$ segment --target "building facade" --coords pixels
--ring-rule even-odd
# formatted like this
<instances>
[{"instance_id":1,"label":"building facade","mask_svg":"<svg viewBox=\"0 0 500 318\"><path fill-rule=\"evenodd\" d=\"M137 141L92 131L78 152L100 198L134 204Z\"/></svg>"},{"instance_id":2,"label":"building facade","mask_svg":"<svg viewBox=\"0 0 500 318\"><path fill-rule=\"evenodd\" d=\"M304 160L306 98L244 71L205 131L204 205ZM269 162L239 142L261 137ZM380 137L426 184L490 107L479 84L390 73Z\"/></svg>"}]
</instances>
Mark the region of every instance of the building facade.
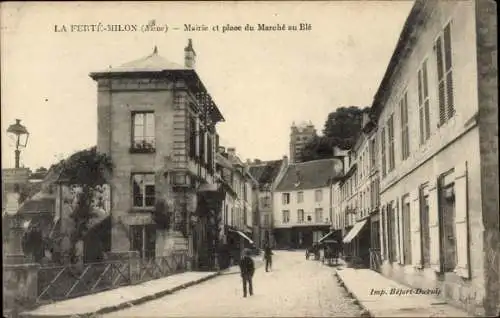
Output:
<instances>
[{"instance_id":1,"label":"building facade","mask_svg":"<svg viewBox=\"0 0 500 318\"><path fill-rule=\"evenodd\" d=\"M498 147L498 121L496 4L492 1L416 1L409 15L394 53L374 100L372 112L377 124L377 137L379 141L381 222L382 274L415 287L440 289L445 300L479 315L497 315L498 311L500 285L499 278Z\"/></svg>"},{"instance_id":2,"label":"building facade","mask_svg":"<svg viewBox=\"0 0 500 318\"><path fill-rule=\"evenodd\" d=\"M276 247L281 248L302 248L309 247L315 242L328 233L332 224L330 216L331 198L331 185L334 179L342 173L342 163L336 159L324 159L300 163L293 163L288 166L282 178L279 182L273 194L273 230Z\"/></svg>"},{"instance_id":3,"label":"building facade","mask_svg":"<svg viewBox=\"0 0 500 318\"><path fill-rule=\"evenodd\" d=\"M250 168L250 173L256 180L258 184L254 191L255 199L255 217L258 236L257 235L256 240L261 248L267 245L274 246L273 235L272 237L273 225L273 194L279 181L280 181L283 176L285 169L288 165L288 159L285 155L282 160L263 161L257 160L249 164Z\"/></svg>"},{"instance_id":4,"label":"building facade","mask_svg":"<svg viewBox=\"0 0 500 318\"><path fill-rule=\"evenodd\" d=\"M372 266L370 251L379 251L379 211L378 206L379 192L378 167L376 157L376 126L370 118L368 110L363 113L362 131L353 148L345 151L335 148L334 156L342 158L344 165L344 173L337 183L332 184L333 201L332 212L335 228L342 230L345 258L350 262L367 267Z\"/></svg>"},{"instance_id":5,"label":"building facade","mask_svg":"<svg viewBox=\"0 0 500 318\"><path fill-rule=\"evenodd\" d=\"M255 221L254 218L255 197L253 189L257 186L257 181L250 175L248 166L242 162L240 158L236 155L236 148L229 148L219 147L217 158L217 162L220 168L220 174L225 188L227 188L222 206L222 222L224 230L222 234L225 252L229 253L234 262L238 260L244 247L252 247L255 243L256 229L254 226Z\"/></svg>"},{"instance_id":6,"label":"building facade","mask_svg":"<svg viewBox=\"0 0 500 318\"><path fill-rule=\"evenodd\" d=\"M223 117L194 69L196 55L190 39L185 49L185 64L181 65L170 62L159 55L156 46L152 55L120 66L89 74L97 83L98 137L96 150L111 156L115 167L111 179L112 252L138 250L143 257L150 257L167 255L175 251L188 251L196 263L202 262L197 257L200 247L197 242L203 241L209 211L197 205L199 195L198 190L202 184L215 184L215 150L219 141L215 126ZM154 214L166 214L167 224L161 229L155 221ZM161 201L165 208L158 212L158 205Z\"/></svg>"},{"instance_id":7,"label":"building facade","mask_svg":"<svg viewBox=\"0 0 500 318\"><path fill-rule=\"evenodd\" d=\"M290 163L297 163L302 162L302 156L301 158L302 151L308 142L312 139L317 136L316 130L313 125L309 122L310 123L302 123L298 125L292 124L291 128L290 139Z\"/></svg>"}]
</instances>

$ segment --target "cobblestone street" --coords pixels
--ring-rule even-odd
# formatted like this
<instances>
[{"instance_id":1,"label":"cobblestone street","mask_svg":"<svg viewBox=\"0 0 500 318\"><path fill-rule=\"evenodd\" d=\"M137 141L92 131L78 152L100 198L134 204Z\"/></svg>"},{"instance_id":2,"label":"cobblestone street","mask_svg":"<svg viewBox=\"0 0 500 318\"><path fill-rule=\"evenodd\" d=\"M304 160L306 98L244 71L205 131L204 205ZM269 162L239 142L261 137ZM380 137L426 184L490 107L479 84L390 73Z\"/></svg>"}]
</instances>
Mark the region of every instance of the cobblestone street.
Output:
<instances>
[{"instance_id":1,"label":"cobblestone street","mask_svg":"<svg viewBox=\"0 0 500 318\"><path fill-rule=\"evenodd\" d=\"M105 315L103 317L177 317L210 316L239 317L243 316L262 317L266 316L281 317L300 316L304 317L333 316L359 316L361 311L346 294L343 288L337 285L333 269L323 265L319 261L305 260L304 251L276 251L273 259L274 267L272 272L266 272L262 266L257 268L254 279L254 295L243 299L240 277L238 273L227 273L216 278L156 300L151 301L138 306Z\"/></svg>"}]
</instances>

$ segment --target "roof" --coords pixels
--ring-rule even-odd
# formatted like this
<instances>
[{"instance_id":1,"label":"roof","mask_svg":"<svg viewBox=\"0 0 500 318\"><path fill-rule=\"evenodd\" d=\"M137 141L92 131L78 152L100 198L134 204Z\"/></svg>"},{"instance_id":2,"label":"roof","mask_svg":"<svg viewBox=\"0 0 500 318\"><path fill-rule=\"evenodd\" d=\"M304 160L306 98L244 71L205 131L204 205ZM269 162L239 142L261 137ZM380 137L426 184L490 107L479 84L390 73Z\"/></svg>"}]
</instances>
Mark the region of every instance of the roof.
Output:
<instances>
[{"instance_id":1,"label":"roof","mask_svg":"<svg viewBox=\"0 0 500 318\"><path fill-rule=\"evenodd\" d=\"M300 163L290 164L287 169L282 179L276 189L276 191L288 191L310 189L321 188L329 185L334 179L339 178L342 174L342 162L338 159L323 159L321 160L317 160Z\"/></svg>"},{"instance_id":2,"label":"roof","mask_svg":"<svg viewBox=\"0 0 500 318\"><path fill-rule=\"evenodd\" d=\"M158 51L155 46L153 53L145 57L128 62L116 67L111 67L97 73L123 73L134 72L132 73L141 72L161 72L165 70L188 70L190 69L178 64L170 61L163 57L158 55Z\"/></svg>"},{"instance_id":3,"label":"roof","mask_svg":"<svg viewBox=\"0 0 500 318\"><path fill-rule=\"evenodd\" d=\"M49 196L33 199L29 199L23 203L20 207L18 211L19 214L34 213L32 214L48 213L52 214L55 213L55 204L56 200L55 197Z\"/></svg>"},{"instance_id":4,"label":"roof","mask_svg":"<svg viewBox=\"0 0 500 318\"><path fill-rule=\"evenodd\" d=\"M283 160L274 160L272 161L265 161L258 164L253 164L249 167L249 171L252 176L256 179L259 184L259 188L262 189L268 184L272 184L274 182L278 175L283 162Z\"/></svg>"},{"instance_id":5,"label":"roof","mask_svg":"<svg viewBox=\"0 0 500 318\"><path fill-rule=\"evenodd\" d=\"M374 98L372 106L372 113L377 119L383 107L384 100L390 92L388 89L392 77L397 72L398 66L405 57L410 46L414 45L415 41L410 41L414 35L415 30L421 27L423 25L418 21L422 19L422 14L426 5L433 5L422 0L416 0L406 20L399 38L390 60L388 66Z\"/></svg>"},{"instance_id":6,"label":"roof","mask_svg":"<svg viewBox=\"0 0 500 318\"><path fill-rule=\"evenodd\" d=\"M214 121L225 121L220 111L195 70L170 61L159 55L157 47L155 46L153 53L145 57L125 63L116 67L110 67L107 69L95 72L91 72L89 75L92 79L97 80L103 78L117 76L132 76L141 75L145 73L148 75L162 74L168 71L181 75L186 81L191 90L195 92L198 96L198 98L211 116Z\"/></svg>"}]
</instances>

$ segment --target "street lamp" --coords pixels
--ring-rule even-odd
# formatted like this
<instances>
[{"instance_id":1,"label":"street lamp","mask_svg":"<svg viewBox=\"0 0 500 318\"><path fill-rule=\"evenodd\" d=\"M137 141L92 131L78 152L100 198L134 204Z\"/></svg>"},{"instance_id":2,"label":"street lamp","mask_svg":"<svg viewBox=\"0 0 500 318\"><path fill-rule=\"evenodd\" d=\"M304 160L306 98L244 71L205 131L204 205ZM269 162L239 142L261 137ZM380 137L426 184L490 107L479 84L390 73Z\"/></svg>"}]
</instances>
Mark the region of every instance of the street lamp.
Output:
<instances>
[{"instance_id":1,"label":"street lamp","mask_svg":"<svg viewBox=\"0 0 500 318\"><path fill-rule=\"evenodd\" d=\"M16 140L15 159L15 168L19 168L20 154L20 148L25 148L27 144L29 135L29 133L26 128L26 127L20 124L21 120L20 119L16 119L16 123L9 126L7 130L7 132L15 136Z\"/></svg>"}]
</instances>

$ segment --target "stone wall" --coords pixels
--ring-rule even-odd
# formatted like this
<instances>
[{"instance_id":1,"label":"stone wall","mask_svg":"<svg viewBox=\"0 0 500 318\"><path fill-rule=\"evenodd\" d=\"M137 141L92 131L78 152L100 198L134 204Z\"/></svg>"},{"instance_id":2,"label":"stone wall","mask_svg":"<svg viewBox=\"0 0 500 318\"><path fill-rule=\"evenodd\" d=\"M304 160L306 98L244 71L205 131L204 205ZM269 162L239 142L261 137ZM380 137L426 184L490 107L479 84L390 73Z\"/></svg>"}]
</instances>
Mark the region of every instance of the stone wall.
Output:
<instances>
[{"instance_id":1,"label":"stone wall","mask_svg":"<svg viewBox=\"0 0 500 318\"><path fill-rule=\"evenodd\" d=\"M478 80L478 93L479 111L478 115L479 129L479 144L481 160L481 175L482 189L481 194L483 215L484 237L484 254L485 262L484 267L486 296L484 300L485 315L496 315L500 309L500 279L499 275L500 261L499 201L498 166L498 76L497 53L497 2L489 0L475 0L476 10L476 29Z\"/></svg>"}]
</instances>

